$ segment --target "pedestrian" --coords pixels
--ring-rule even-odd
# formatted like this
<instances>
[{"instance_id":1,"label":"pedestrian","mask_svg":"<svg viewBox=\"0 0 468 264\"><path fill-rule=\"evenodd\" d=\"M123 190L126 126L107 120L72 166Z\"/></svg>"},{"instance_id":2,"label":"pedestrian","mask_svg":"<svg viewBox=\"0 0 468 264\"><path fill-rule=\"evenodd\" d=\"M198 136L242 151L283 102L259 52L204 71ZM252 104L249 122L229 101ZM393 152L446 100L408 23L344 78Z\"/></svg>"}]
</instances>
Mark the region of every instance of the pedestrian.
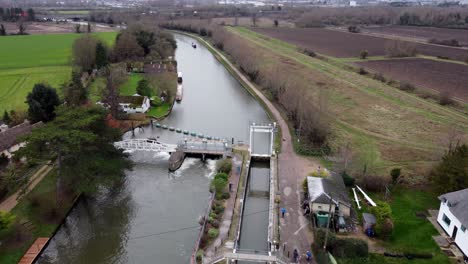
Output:
<instances>
[{"instance_id":1,"label":"pedestrian","mask_svg":"<svg viewBox=\"0 0 468 264\"><path fill-rule=\"evenodd\" d=\"M293 262L296 263L297 263L299 258L299 254L297 250L298 249L294 249L293 256Z\"/></svg>"},{"instance_id":2,"label":"pedestrian","mask_svg":"<svg viewBox=\"0 0 468 264\"><path fill-rule=\"evenodd\" d=\"M286 212L286 208L282 207L284 208L281 208L282 219L283 218L284 218Z\"/></svg>"},{"instance_id":3,"label":"pedestrian","mask_svg":"<svg viewBox=\"0 0 468 264\"><path fill-rule=\"evenodd\" d=\"M308 262L312 260L312 253L309 251L306 252L306 257Z\"/></svg>"}]
</instances>

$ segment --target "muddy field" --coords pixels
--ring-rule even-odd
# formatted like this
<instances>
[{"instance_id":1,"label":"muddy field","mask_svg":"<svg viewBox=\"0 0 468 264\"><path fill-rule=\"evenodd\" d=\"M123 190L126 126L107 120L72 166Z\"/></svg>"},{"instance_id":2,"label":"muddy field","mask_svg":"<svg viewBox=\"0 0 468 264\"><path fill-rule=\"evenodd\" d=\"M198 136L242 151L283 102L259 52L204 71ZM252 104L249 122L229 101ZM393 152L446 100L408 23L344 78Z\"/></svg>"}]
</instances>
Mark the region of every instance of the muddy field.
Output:
<instances>
[{"instance_id":1,"label":"muddy field","mask_svg":"<svg viewBox=\"0 0 468 264\"><path fill-rule=\"evenodd\" d=\"M411 58L409 59L399 59L376 61L368 61L355 63L360 66L379 72L392 79L407 82L419 87L432 89L440 92L447 91L452 95L465 101L468 101L468 66L454 63L421 59Z\"/></svg>"},{"instance_id":2,"label":"muddy field","mask_svg":"<svg viewBox=\"0 0 468 264\"><path fill-rule=\"evenodd\" d=\"M25 23L27 34L38 34L71 33L75 33L75 25L71 23L65 23L43 22L35 22L31 23ZM92 32L109 32L114 31L117 29L102 25L92 25ZM9 23L3 22L4 25L8 34L10 34L18 32L18 23ZM82 27L82 31L86 31L87 27L84 25L80 27Z\"/></svg>"},{"instance_id":3,"label":"muddy field","mask_svg":"<svg viewBox=\"0 0 468 264\"><path fill-rule=\"evenodd\" d=\"M462 46L468 46L468 30L460 29L451 29L441 28L427 27L405 26L392 25L390 26L379 26L365 27L361 30L364 32L394 36L408 38L413 38L422 41L426 41L432 38L443 40L454 39L458 40Z\"/></svg>"},{"instance_id":4,"label":"muddy field","mask_svg":"<svg viewBox=\"0 0 468 264\"><path fill-rule=\"evenodd\" d=\"M254 28L253 30L271 37L280 39L325 55L340 57L358 57L362 50L367 50L370 56L382 56L386 55L386 47L392 40L379 37L353 33L343 32L319 28ZM465 61L468 57L468 49L463 49L425 44L415 43L416 49L422 54L432 56L441 56L456 60Z\"/></svg>"}]
</instances>

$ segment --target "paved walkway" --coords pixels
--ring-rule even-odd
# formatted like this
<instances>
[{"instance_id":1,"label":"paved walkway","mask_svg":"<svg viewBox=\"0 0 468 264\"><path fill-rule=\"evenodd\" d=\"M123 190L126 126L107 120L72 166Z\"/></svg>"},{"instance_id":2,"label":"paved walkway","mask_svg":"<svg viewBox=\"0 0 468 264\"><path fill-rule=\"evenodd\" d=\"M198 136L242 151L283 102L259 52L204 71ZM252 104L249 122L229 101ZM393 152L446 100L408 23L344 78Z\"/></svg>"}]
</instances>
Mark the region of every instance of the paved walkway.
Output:
<instances>
[{"instance_id":1,"label":"paved walkway","mask_svg":"<svg viewBox=\"0 0 468 264\"><path fill-rule=\"evenodd\" d=\"M49 239L48 237L38 237L33 244L28 250L18 263L19 264L32 264L34 260L41 251L44 246L45 246Z\"/></svg>"},{"instance_id":2,"label":"paved walkway","mask_svg":"<svg viewBox=\"0 0 468 264\"><path fill-rule=\"evenodd\" d=\"M237 167L242 165L242 156L238 154L233 156L232 161L233 165L229 179L229 181L232 185L232 191L230 194L230 198L226 201L225 208L225 212L222 219L219 229L220 233L216 239L205 251L206 258L204 260L205 263L209 263L210 259L218 254L222 249L221 247L224 241L228 238L232 220L235 205L237 197L237 193L240 175L237 171Z\"/></svg>"},{"instance_id":3,"label":"paved walkway","mask_svg":"<svg viewBox=\"0 0 468 264\"><path fill-rule=\"evenodd\" d=\"M43 165L31 178L28 184L28 186L24 194L23 195L27 194L52 170L53 166L49 165ZM0 204L0 211L10 212L18 203L18 199L21 195L21 190L18 190L18 191L10 196L1 203Z\"/></svg>"},{"instance_id":4,"label":"paved walkway","mask_svg":"<svg viewBox=\"0 0 468 264\"><path fill-rule=\"evenodd\" d=\"M309 227L307 219L302 216L302 211L300 207L300 193L304 177L313 170L317 170L319 163L310 158L306 158L298 155L294 152L291 134L287 123L273 103L268 100L245 75L244 75L221 53L216 49L212 49L223 59L243 81L248 85L258 98L262 100L271 113L281 129L283 140L282 139L281 152L278 157L279 167L278 175L279 181L279 189L281 193L281 200L280 207L288 208L285 218L280 220L280 234L281 246L286 242L286 253L290 250L290 257L295 247L302 256L309 249L313 240L313 235ZM304 256L300 263L307 263ZM207 41L201 40L208 45L211 46Z\"/></svg>"}]
</instances>

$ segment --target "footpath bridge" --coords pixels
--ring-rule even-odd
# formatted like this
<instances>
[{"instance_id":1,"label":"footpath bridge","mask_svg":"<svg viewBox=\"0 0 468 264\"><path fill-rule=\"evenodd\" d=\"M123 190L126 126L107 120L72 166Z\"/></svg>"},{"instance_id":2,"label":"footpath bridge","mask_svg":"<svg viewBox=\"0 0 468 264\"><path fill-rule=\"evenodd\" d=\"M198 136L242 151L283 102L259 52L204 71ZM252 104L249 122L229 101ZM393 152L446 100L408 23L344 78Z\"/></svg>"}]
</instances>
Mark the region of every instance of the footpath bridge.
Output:
<instances>
[{"instance_id":1,"label":"footpath bridge","mask_svg":"<svg viewBox=\"0 0 468 264\"><path fill-rule=\"evenodd\" d=\"M216 155L223 155L227 152L231 151L231 146L225 141L216 140L198 139L185 139L177 144L167 144L159 141L155 139L128 139L123 141L115 142L114 145L117 148L129 151L142 151L163 152L172 153L177 151L181 151L185 153L201 154Z\"/></svg>"},{"instance_id":2,"label":"footpath bridge","mask_svg":"<svg viewBox=\"0 0 468 264\"><path fill-rule=\"evenodd\" d=\"M274 254L262 253L253 251L249 252L238 251L236 252L226 252L216 256L204 263L214 264L219 263L231 263L234 261L242 261L260 263L265 263L288 264L291 262L284 257Z\"/></svg>"}]
</instances>

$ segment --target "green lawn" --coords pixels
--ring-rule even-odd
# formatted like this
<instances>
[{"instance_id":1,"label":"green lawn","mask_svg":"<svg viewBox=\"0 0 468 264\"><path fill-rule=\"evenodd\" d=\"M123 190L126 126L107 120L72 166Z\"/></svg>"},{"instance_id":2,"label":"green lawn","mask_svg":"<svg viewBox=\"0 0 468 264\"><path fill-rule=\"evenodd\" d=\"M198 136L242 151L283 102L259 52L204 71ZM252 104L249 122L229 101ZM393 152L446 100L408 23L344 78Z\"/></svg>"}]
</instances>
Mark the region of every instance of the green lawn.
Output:
<instances>
[{"instance_id":1,"label":"green lawn","mask_svg":"<svg viewBox=\"0 0 468 264\"><path fill-rule=\"evenodd\" d=\"M83 35L80 34L48 34L46 35L7 36L1 38L0 45L0 70L16 68L25 68L43 66L70 65L72 47L74 40ZM110 45L114 42L117 32L104 32L102 33L94 33L92 34L103 40Z\"/></svg>"},{"instance_id":2,"label":"green lawn","mask_svg":"<svg viewBox=\"0 0 468 264\"><path fill-rule=\"evenodd\" d=\"M447 256L441 252L437 245L431 237L438 234L436 230L426 218L417 217L415 213L424 212L428 209L435 209L439 207L439 202L436 194L429 191L422 191L404 188L406 189L397 189L392 191L390 203L394 222L394 231L390 239L382 244L388 252L405 253L403 252L414 253L434 253L433 259L417 259L409 260L402 258L391 258L376 254L371 254L368 259L340 259L339 263L353 264L362 263L397 264L449 264L450 262ZM363 209L360 213L368 211L368 207L363 203ZM384 199L379 195L370 195L375 199Z\"/></svg>"},{"instance_id":3,"label":"green lawn","mask_svg":"<svg viewBox=\"0 0 468 264\"><path fill-rule=\"evenodd\" d=\"M60 85L70 78L71 69L70 64L73 41L81 35L77 34L50 34L48 35L39 35L13 36L1 37L0 46L0 113L6 110L25 110L26 106L25 102L26 96L31 90L34 84L41 82L47 83L59 90ZM116 37L117 32L107 32L103 33L93 33L99 38L111 45Z\"/></svg>"},{"instance_id":4,"label":"green lawn","mask_svg":"<svg viewBox=\"0 0 468 264\"><path fill-rule=\"evenodd\" d=\"M149 116L156 118L160 118L167 114L167 113L170 109L171 105L171 103L167 102L157 107L151 107L151 108L147 114Z\"/></svg>"},{"instance_id":5,"label":"green lawn","mask_svg":"<svg viewBox=\"0 0 468 264\"><path fill-rule=\"evenodd\" d=\"M130 96L135 94L136 93L136 89L139 81L143 79L143 75L141 74L134 73L130 74L126 82L121 85L120 88L120 95Z\"/></svg>"}]
</instances>

